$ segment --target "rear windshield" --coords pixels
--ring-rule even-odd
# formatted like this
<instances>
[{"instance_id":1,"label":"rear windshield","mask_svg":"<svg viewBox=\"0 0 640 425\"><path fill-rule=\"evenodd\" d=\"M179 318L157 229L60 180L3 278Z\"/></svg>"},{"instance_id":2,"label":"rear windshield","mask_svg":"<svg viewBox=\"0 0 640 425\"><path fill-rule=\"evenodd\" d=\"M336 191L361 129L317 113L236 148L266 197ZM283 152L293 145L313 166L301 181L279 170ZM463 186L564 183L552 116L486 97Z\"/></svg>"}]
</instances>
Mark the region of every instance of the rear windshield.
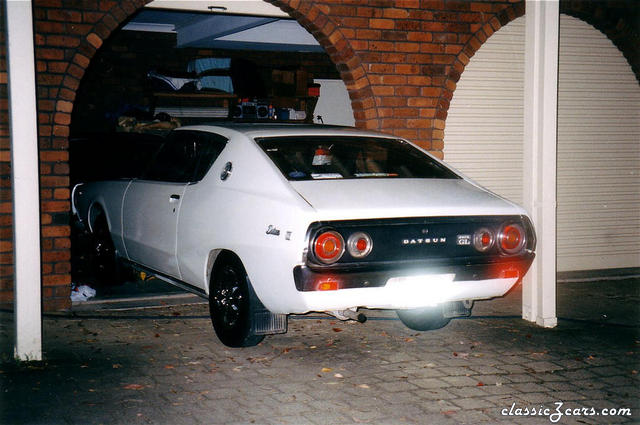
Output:
<instances>
[{"instance_id":1,"label":"rear windshield","mask_svg":"<svg viewBox=\"0 0 640 425\"><path fill-rule=\"evenodd\" d=\"M365 178L421 178L456 179L460 177L450 170L410 144L401 140L384 138L364 137L325 136L319 137L278 137L257 139L258 143L287 179L292 180L356 179Z\"/></svg>"}]
</instances>

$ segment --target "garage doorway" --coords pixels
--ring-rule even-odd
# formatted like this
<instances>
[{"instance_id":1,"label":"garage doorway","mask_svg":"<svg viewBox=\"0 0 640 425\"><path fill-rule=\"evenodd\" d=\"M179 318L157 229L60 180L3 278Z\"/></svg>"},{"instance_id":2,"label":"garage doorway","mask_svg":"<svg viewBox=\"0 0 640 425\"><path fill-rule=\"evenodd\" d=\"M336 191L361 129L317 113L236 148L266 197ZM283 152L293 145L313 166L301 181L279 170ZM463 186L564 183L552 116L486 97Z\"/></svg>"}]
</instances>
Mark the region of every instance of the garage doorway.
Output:
<instances>
[{"instance_id":1,"label":"garage doorway","mask_svg":"<svg viewBox=\"0 0 640 425\"><path fill-rule=\"evenodd\" d=\"M640 268L640 248L637 241L640 236L640 94L640 88L631 68L621 53L605 35L581 20L561 14L558 109L558 204L557 263L559 272ZM490 189L516 202L522 201L522 166L524 59L524 16L511 22L496 33L481 47L468 64L457 86L449 111L445 133L445 160Z\"/></svg>"},{"instance_id":2,"label":"garage doorway","mask_svg":"<svg viewBox=\"0 0 640 425\"><path fill-rule=\"evenodd\" d=\"M70 128L70 179L72 188L78 182L124 177L134 177L143 170L168 131L177 126L230 120L241 121L275 121L355 125L349 94L333 62L313 36L282 11L266 3L257 10L253 1L251 13L235 7L244 2L212 2L221 6L199 11L202 6L193 1L194 9L175 9L179 2L151 2L133 16L107 39L94 56L78 88ZM97 282L92 271L96 261L93 243L81 226L76 223L72 227L72 281L78 286L85 284L97 288L99 296L118 297L141 293L174 291L173 287L154 281L151 287L138 275L125 274L126 285L114 287Z\"/></svg>"}]
</instances>

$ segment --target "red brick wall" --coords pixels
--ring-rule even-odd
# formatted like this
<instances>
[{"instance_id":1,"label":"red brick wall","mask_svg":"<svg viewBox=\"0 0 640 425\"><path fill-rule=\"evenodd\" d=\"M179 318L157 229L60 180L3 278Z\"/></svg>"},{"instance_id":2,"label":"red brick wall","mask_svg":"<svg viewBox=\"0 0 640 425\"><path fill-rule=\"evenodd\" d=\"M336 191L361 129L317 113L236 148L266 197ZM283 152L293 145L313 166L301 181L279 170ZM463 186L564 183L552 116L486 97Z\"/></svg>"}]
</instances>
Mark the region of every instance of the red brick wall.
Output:
<instances>
[{"instance_id":1,"label":"red brick wall","mask_svg":"<svg viewBox=\"0 0 640 425\"><path fill-rule=\"evenodd\" d=\"M10 151L10 142L9 131L7 82L8 78L5 57L6 57L5 2L0 2L0 9L0 307L12 302L13 296L13 261L12 220Z\"/></svg>"},{"instance_id":2,"label":"red brick wall","mask_svg":"<svg viewBox=\"0 0 640 425\"><path fill-rule=\"evenodd\" d=\"M455 86L469 59L491 34L525 11L523 0L492 0L476 1L454 0L268 0L288 12L316 36L336 65L350 92L357 126L378 129L411 138L437 155L442 154L445 119ZM34 7L42 202L42 257L44 309L51 310L68 307L70 277L69 254L69 189L68 138L73 107L79 85L94 55L114 30L144 4L146 0L34 0ZM567 0L561 3L563 10L595 24L622 49L637 75L638 71L637 35L638 13L633 0L598 2ZM3 59L0 71L0 292L0 304L5 306L11 300L12 282L11 208L6 103L6 76Z\"/></svg>"},{"instance_id":3,"label":"red brick wall","mask_svg":"<svg viewBox=\"0 0 640 425\"><path fill-rule=\"evenodd\" d=\"M268 0L297 18L323 45L340 70L354 102L357 125L382 130L411 139L438 156L442 155L445 120L455 85L468 59L489 35L511 20L524 13L524 3L505 0L478 2L445 0L359 1L342 2L330 1Z\"/></svg>"}]
</instances>

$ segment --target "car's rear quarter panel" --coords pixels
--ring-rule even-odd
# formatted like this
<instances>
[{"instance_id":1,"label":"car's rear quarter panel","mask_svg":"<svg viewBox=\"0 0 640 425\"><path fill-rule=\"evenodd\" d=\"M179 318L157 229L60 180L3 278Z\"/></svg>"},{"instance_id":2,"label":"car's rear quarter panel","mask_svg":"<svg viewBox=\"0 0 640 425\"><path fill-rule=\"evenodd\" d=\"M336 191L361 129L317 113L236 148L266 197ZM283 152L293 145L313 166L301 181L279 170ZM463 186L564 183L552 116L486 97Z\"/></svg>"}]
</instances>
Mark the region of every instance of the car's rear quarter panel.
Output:
<instances>
[{"instance_id":1,"label":"car's rear quarter panel","mask_svg":"<svg viewBox=\"0 0 640 425\"><path fill-rule=\"evenodd\" d=\"M180 271L184 281L208 292L211 269L217 253L225 250L234 252L241 260L259 298L273 312L283 312L298 297L293 280L292 272L294 265L301 263L309 217L314 210L302 199L255 145L243 136L232 135L233 138L202 181L186 188L182 201L181 213L178 226L178 252ZM219 176L228 161L233 166L231 175L224 181ZM279 230L279 235L267 233L269 226Z\"/></svg>"},{"instance_id":2,"label":"car's rear quarter panel","mask_svg":"<svg viewBox=\"0 0 640 425\"><path fill-rule=\"evenodd\" d=\"M106 217L116 250L120 256L127 258L126 250L123 241L122 205L124 197L131 181L132 180L117 180L113 181L106 181L85 183L79 186L74 190L73 203L76 210L81 221L91 230L95 218L99 211L103 211Z\"/></svg>"}]
</instances>

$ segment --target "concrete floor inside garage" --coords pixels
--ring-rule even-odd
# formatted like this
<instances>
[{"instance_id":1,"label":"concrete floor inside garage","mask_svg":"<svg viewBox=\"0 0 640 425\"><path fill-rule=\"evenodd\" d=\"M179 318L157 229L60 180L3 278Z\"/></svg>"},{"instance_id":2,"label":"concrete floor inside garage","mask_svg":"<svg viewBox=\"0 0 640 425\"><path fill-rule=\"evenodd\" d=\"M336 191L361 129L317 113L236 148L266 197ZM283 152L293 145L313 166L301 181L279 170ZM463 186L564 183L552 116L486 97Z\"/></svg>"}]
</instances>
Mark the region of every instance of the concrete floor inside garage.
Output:
<instances>
[{"instance_id":1,"label":"concrete floor inside garage","mask_svg":"<svg viewBox=\"0 0 640 425\"><path fill-rule=\"evenodd\" d=\"M549 408L549 414L556 412L558 402L574 416L563 414L556 423L569 424L631 423L640 421L640 279L636 276L614 281L582 281L559 284L557 289L559 326L548 330L520 320L521 288L517 288L504 298L476 303L472 318L455 320L442 330L420 333L405 328L391 312L370 311L365 324L341 322L318 314L290 318L288 334L271 336L254 348L230 349L219 344L209 322L206 303L154 303L152 297L136 304L95 303L93 307L44 316L44 363L19 365L11 362L12 313L0 311L0 424L113 424L128 423L187 424L402 424L551 423L548 416L515 416L526 408ZM614 416L603 416L603 409L631 409Z\"/></svg>"}]
</instances>

